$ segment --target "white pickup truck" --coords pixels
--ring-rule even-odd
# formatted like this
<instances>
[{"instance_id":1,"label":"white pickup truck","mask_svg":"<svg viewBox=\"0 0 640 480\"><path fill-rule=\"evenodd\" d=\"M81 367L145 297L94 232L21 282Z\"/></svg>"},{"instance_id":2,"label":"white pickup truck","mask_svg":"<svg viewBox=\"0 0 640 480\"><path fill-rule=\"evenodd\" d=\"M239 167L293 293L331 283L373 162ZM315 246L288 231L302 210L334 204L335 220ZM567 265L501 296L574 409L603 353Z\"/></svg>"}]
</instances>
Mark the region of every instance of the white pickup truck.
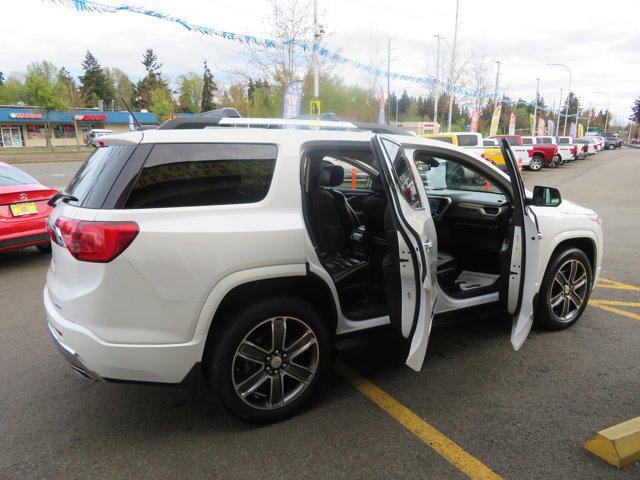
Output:
<instances>
[{"instance_id":1,"label":"white pickup truck","mask_svg":"<svg viewBox=\"0 0 640 480\"><path fill-rule=\"evenodd\" d=\"M557 136L556 139L557 145L560 147L568 146L575 147L574 158L580 160L585 158L586 154L581 147L583 145L578 145L573 137L569 136Z\"/></svg>"},{"instance_id":2,"label":"white pickup truck","mask_svg":"<svg viewBox=\"0 0 640 480\"><path fill-rule=\"evenodd\" d=\"M533 149L523 145L517 145L516 142L507 138L507 140L518 164L524 167L529 167L533 156ZM482 145L486 148L500 148L500 140L497 138L483 138ZM504 159L501 161L492 158L492 162L504 165ZM502 157L501 152L499 157Z\"/></svg>"}]
</instances>

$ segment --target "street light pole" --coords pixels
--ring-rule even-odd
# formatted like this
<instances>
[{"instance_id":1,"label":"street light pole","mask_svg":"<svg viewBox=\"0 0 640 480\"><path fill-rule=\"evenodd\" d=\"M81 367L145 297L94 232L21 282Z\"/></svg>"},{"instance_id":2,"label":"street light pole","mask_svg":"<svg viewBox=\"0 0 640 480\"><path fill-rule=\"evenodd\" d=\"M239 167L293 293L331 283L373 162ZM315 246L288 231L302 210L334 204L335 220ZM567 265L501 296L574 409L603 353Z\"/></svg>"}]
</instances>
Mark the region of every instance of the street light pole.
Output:
<instances>
[{"instance_id":1,"label":"street light pole","mask_svg":"<svg viewBox=\"0 0 640 480\"><path fill-rule=\"evenodd\" d=\"M569 67L563 64L548 64L546 65L553 66L560 66L566 69L569 73L569 85L567 97L567 106L565 110L565 115L563 131L563 135L567 136L566 135L566 130L568 114L570 100L571 98L571 93L572 75L571 71Z\"/></svg>"},{"instance_id":2,"label":"street light pole","mask_svg":"<svg viewBox=\"0 0 640 480\"><path fill-rule=\"evenodd\" d=\"M607 96L608 98L608 105L605 120L605 126L604 130L606 133L608 126L608 121L610 108L610 104L611 98L610 94L606 93L607 92L597 91L599 92L594 92L592 93L598 94L602 94Z\"/></svg>"},{"instance_id":3,"label":"street light pole","mask_svg":"<svg viewBox=\"0 0 640 480\"><path fill-rule=\"evenodd\" d=\"M316 100L319 96L319 75L318 54L317 49L318 51L319 44L320 34L318 22L318 6L317 4L318 0L314 0L314 41L316 45L313 50L314 76L314 97Z\"/></svg>"},{"instance_id":4,"label":"street light pole","mask_svg":"<svg viewBox=\"0 0 640 480\"><path fill-rule=\"evenodd\" d=\"M455 26L454 31L454 36L452 50L451 67L450 71L449 86L449 102L448 123L447 131L451 130L452 117L453 99L453 86L455 66L455 62L457 42L458 29L459 7L459 0L456 0Z\"/></svg>"},{"instance_id":5,"label":"street light pole","mask_svg":"<svg viewBox=\"0 0 640 480\"><path fill-rule=\"evenodd\" d=\"M498 97L499 83L500 69L501 61L496 61L497 67L497 69L495 90L494 100L495 106L496 108L498 104Z\"/></svg>"},{"instance_id":6,"label":"street light pole","mask_svg":"<svg viewBox=\"0 0 640 480\"><path fill-rule=\"evenodd\" d=\"M435 90L434 95L435 99L434 106L434 122L437 123L438 111L439 89L439 84L440 58L440 43L443 38L441 35L438 34L433 36L437 39L437 52L436 65L435 86Z\"/></svg>"},{"instance_id":7,"label":"street light pole","mask_svg":"<svg viewBox=\"0 0 640 480\"><path fill-rule=\"evenodd\" d=\"M557 123L556 128L558 133L559 132L560 124L560 113L562 108L561 105L562 97L563 93L563 89L561 87L560 92L560 96L558 105L557 118Z\"/></svg>"},{"instance_id":8,"label":"street light pole","mask_svg":"<svg viewBox=\"0 0 640 480\"><path fill-rule=\"evenodd\" d=\"M390 122L390 118L391 114L390 107L391 109L390 96L390 75L391 53L391 38L388 38L388 44L387 79L387 95L388 115L386 116L387 124L391 123Z\"/></svg>"},{"instance_id":9,"label":"street light pole","mask_svg":"<svg viewBox=\"0 0 640 480\"><path fill-rule=\"evenodd\" d=\"M537 128L537 113L539 101L539 89L540 79L538 78L537 77L536 98L534 109L534 129Z\"/></svg>"}]
</instances>

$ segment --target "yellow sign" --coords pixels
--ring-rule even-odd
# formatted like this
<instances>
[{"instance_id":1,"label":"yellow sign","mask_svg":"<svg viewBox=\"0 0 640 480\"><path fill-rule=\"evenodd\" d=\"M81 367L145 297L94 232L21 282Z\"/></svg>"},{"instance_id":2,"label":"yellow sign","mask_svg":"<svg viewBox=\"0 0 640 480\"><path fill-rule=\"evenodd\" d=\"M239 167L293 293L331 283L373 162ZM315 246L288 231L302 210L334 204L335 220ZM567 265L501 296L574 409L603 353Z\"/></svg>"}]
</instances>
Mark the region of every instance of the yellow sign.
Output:
<instances>
[{"instance_id":1,"label":"yellow sign","mask_svg":"<svg viewBox=\"0 0 640 480\"><path fill-rule=\"evenodd\" d=\"M320 115L321 113L321 103L320 99L312 99L310 102L310 114L313 115Z\"/></svg>"},{"instance_id":2,"label":"yellow sign","mask_svg":"<svg viewBox=\"0 0 640 480\"><path fill-rule=\"evenodd\" d=\"M490 135L488 136L493 136L497 135L497 132L500 118L502 105L499 105L494 111L492 117L490 127Z\"/></svg>"}]
</instances>

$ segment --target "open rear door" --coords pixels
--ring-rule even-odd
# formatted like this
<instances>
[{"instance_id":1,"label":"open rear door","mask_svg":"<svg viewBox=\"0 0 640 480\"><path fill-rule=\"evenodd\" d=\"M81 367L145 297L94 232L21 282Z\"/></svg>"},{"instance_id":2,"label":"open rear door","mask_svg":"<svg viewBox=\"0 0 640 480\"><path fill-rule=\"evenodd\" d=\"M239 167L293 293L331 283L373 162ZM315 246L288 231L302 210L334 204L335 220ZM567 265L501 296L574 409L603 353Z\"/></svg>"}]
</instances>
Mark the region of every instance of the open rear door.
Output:
<instances>
[{"instance_id":1,"label":"open rear door","mask_svg":"<svg viewBox=\"0 0 640 480\"><path fill-rule=\"evenodd\" d=\"M382 180L389 195L388 211L393 225L386 226L389 252L388 268L385 272L388 294L391 323L411 342L406 364L416 371L420 371L425 356L433 318L435 301L433 286L432 270L435 263L436 249L435 228L427 202L426 194L415 165L407 158L401 145L385 136L375 135L371 141L373 151L380 163Z\"/></svg>"},{"instance_id":2,"label":"open rear door","mask_svg":"<svg viewBox=\"0 0 640 480\"><path fill-rule=\"evenodd\" d=\"M506 172L510 177L513 194L513 220L510 233L511 237L510 246L508 272L508 286L505 291L506 299L506 308L513 316L511 340L514 349L518 350L527 338L533 322L534 306L534 292L539 255L539 234L535 215L527 204L526 200L524 184L519 173L515 157L506 139L501 139L501 149L505 162Z\"/></svg>"}]
</instances>

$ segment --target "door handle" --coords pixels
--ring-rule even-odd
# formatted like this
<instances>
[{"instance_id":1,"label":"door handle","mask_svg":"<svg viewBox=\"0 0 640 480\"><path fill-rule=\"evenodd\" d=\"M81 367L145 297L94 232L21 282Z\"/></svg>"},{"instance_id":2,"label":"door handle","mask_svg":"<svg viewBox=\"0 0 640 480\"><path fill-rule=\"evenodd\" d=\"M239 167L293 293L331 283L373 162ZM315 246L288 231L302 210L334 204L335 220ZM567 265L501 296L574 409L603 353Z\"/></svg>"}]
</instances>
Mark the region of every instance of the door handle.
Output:
<instances>
[{"instance_id":1,"label":"door handle","mask_svg":"<svg viewBox=\"0 0 640 480\"><path fill-rule=\"evenodd\" d=\"M433 248L433 242L431 239L427 239L423 241L423 247L427 250Z\"/></svg>"}]
</instances>

